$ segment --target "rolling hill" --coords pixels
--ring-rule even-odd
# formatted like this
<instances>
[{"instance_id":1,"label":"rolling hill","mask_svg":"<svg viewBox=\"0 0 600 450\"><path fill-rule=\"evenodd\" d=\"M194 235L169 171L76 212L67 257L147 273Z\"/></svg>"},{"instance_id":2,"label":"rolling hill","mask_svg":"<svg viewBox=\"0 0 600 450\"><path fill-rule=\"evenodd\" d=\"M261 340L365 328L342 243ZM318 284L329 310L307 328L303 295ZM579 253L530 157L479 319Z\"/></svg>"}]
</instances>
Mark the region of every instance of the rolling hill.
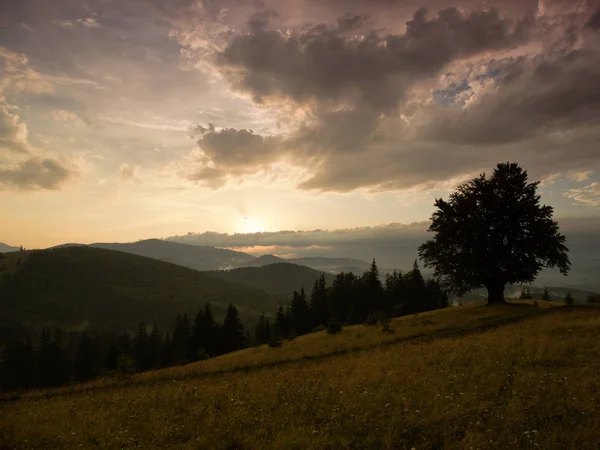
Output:
<instances>
[{"instance_id":1,"label":"rolling hill","mask_svg":"<svg viewBox=\"0 0 600 450\"><path fill-rule=\"evenodd\" d=\"M14 247L0 242L0 253L5 253L18 251L19 249L19 247Z\"/></svg>"},{"instance_id":2,"label":"rolling hill","mask_svg":"<svg viewBox=\"0 0 600 450\"><path fill-rule=\"evenodd\" d=\"M294 290L299 290L303 286L308 294L314 283L324 272L318 271L309 267L287 263L277 263L256 267L247 267L221 271L210 272L210 274L227 280L232 281L262 289L270 292L283 294L289 297ZM329 273L325 273L327 285L330 286L335 276Z\"/></svg>"},{"instance_id":3,"label":"rolling hill","mask_svg":"<svg viewBox=\"0 0 600 450\"><path fill-rule=\"evenodd\" d=\"M352 258L318 257L320 256L293 258L283 258L272 255L263 255L250 262L249 266L262 266L277 263L287 263L309 267L315 270L329 273L350 272L357 274L361 274L369 269L370 263L360 260ZM392 270L382 269L382 274Z\"/></svg>"},{"instance_id":4,"label":"rolling hill","mask_svg":"<svg viewBox=\"0 0 600 450\"><path fill-rule=\"evenodd\" d=\"M207 302L213 304L215 316L222 316L228 303L234 303L245 321L255 319L262 313L274 313L282 296L270 294L262 290L212 276L208 274L157 260L112 250L88 247L65 247L56 249L6 254L0 264L0 320L14 319L21 323L37 327L45 325L59 325L65 327L81 327L88 326L112 329L130 328L141 322L150 322L157 320L163 328L172 327L172 322L178 313L195 313L200 306Z\"/></svg>"},{"instance_id":5,"label":"rolling hill","mask_svg":"<svg viewBox=\"0 0 600 450\"><path fill-rule=\"evenodd\" d=\"M597 413L600 391L596 388L600 362L600 308L564 308L538 301L537 307L525 304L497 306L469 305L394 319L389 333L383 333L381 328L361 325L344 328L340 334L313 333L284 343L280 348L261 347L251 348L192 364L128 376L100 379L89 383L7 396L0 403L0 432L7 448L62 448L95 447L125 448L306 449L361 448L422 449L495 448L541 449L596 448L600 438Z\"/></svg>"},{"instance_id":6,"label":"rolling hill","mask_svg":"<svg viewBox=\"0 0 600 450\"><path fill-rule=\"evenodd\" d=\"M131 243L95 243L90 245L90 247L115 250L156 259L202 271L222 269L246 265L256 258L245 253L224 249L207 246L197 246L165 241L157 239L149 239Z\"/></svg>"}]
</instances>

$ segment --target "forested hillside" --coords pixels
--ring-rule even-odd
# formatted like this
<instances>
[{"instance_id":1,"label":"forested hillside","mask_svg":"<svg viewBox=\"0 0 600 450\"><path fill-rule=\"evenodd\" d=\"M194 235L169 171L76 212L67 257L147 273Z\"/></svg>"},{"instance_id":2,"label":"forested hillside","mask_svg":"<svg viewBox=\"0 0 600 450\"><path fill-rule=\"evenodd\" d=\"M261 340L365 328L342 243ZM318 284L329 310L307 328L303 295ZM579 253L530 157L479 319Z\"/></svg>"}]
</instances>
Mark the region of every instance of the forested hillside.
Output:
<instances>
[{"instance_id":1,"label":"forested hillside","mask_svg":"<svg viewBox=\"0 0 600 450\"><path fill-rule=\"evenodd\" d=\"M86 247L67 247L55 249L5 254L0 264L0 318L4 321L15 320L25 325L34 327L53 326L80 328L86 327L119 330L136 327L139 322L151 323L157 320L162 327L170 326L177 314L195 314L199 307L210 301L217 317L222 318L229 303L235 304L242 318L252 321L257 319L261 313L275 311L282 297L264 292L265 291L211 276L205 273L152 259L111 250Z\"/></svg>"}]
</instances>

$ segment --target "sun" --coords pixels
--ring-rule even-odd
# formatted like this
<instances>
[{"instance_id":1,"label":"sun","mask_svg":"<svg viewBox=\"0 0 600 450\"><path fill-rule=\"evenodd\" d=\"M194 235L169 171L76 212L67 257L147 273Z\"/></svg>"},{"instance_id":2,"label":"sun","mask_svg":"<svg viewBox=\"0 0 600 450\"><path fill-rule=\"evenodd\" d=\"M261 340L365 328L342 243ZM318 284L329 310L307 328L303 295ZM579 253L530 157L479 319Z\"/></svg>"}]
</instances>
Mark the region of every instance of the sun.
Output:
<instances>
[{"instance_id":1,"label":"sun","mask_svg":"<svg viewBox=\"0 0 600 450\"><path fill-rule=\"evenodd\" d=\"M259 223L255 218L251 218L247 216L245 216L241 218L241 219L243 223L243 233L255 233L262 232L262 228Z\"/></svg>"}]
</instances>

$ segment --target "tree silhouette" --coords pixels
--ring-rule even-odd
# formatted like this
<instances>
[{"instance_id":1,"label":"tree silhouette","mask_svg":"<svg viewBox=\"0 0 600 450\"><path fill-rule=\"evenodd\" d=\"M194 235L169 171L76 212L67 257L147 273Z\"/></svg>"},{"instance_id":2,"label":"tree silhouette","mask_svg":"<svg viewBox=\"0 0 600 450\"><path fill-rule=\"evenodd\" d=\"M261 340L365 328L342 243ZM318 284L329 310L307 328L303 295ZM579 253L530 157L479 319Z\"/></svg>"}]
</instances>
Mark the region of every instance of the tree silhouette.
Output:
<instances>
[{"instance_id":1,"label":"tree silhouette","mask_svg":"<svg viewBox=\"0 0 600 450\"><path fill-rule=\"evenodd\" d=\"M309 305L307 301L305 292L303 286L299 292L295 291L294 290L290 308L291 320L292 328L297 335L302 335L307 333L311 330L312 321L310 313Z\"/></svg>"},{"instance_id":2,"label":"tree silhouette","mask_svg":"<svg viewBox=\"0 0 600 450\"><path fill-rule=\"evenodd\" d=\"M254 344L258 346L268 343L271 337L271 326L269 320L265 318L264 314L261 315L258 323L257 324L255 329Z\"/></svg>"},{"instance_id":3,"label":"tree silhouette","mask_svg":"<svg viewBox=\"0 0 600 450\"><path fill-rule=\"evenodd\" d=\"M93 377L95 373L95 348L91 339L87 332L84 332L79 342L73 363L73 375L76 381L84 381Z\"/></svg>"},{"instance_id":4,"label":"tree silhouette","mask_svg":"<svg viewBox=\"0 0 600 450\"><path fill-rule=\"evenodd\" d=\"M310 310L313 323L312 322L313 327L321 326L325 326L328 321L329 313L327 302L327 294L325 276L323 273L320 278L316 280L312 289L310 297Z\"/></svg>"},{"instance_id":5,"label":"tree silhouette","mask_svg":"<svg viewBox=\"0 0 600 450\"><path fill-rule=\"evenodd\" d=\"M363 320L367 317L368 313L372 311L376 311L380 312L384 310L385 303L384 300L384 289L379 277L379 271L375 259L373 259L369 270L363 274L362 279L364 286L364 297L360 305L362 310Z\"/></svg>"},{"instance_id":6,"label":"tree silhouette","mask_svg":"<svg viewBox=\"0 0 600 450\"><path fill-rule=\"evenodd\" d=\"M288 320L285 309L281 304L276 314L274 326L274 331L276 337L281 339L286 338L289 336L290 329Z\"/></svg>"},{"instance_id":7,"label":"tree silhouette","mask_svg":"<svg viewBox=\"0 0 600 450\"><path fill-rule=\"evenodd\" d=\"M222 343L222 351L225 353L238 350L244 347L245 337L244 328L240 318L236 307L229 303L221 331Z\"/></svg>"},{"instance_id":8,"label":"tree silhouette","mask_svg":"<svg viewBox=\"0 0 600 450\"><path fill-rule=\"evenodd\" d=\"M220 346L219 327L215 320L210 303L206 303L203 310L201 324L202 341L205 348L205 353L211 356L215 356L221 353Z\"/></svg>"},{"instance_id":9,"label":"tree silhouette","mask_svg":"<svg viewBox=\"0 0 600 450\"><path fill-rule=\"evenodd\" d=\"M424 301L425 293L425 280L420 270L417 260L415 260L413 264L413 269L405 274L405 283L406 297L404 313L411 314L421 312L427 309Z\"/></svg>"},{"instance_id":10,"label":"tree silhouette","mask_svg":"<svg viewBox=\"0 0 600 450\"><path fill-rule=\"evenodd\" d=\"M548 288L545 288L542 295L542 300L549 301L550 299L549 293L547 289Z\"/></svg>"},{"instance_id":11,"label":"tree silhouette","mask_svg":"<svg viewBox=\"0 0 600 450\"><path fill-rule=\"evenodd\" d=\"M429 230L435 237L419 246L419 254L427 267L434 268L435 276L441 278L447 288L461 295L475 288L484 287L488 289L488 304L503 303L505 284L532 282L543 267L557 267L565 276L570 267L565 237L559 233L558 224L552 220L553 207L540 205L540 198L536 193L539 182L528 183L528 173L515 163L499 163L490 178L484 174L458 187L448 202L438 198L435 203L436 207Z\"/></svg>"},{"instance_id":12,"label":"tree silhouette","mask_svg":"<svg viewBox=\"0 0 600 450\"><path fill-rule=\"evenodd\" d=\"M574 299L571 294L570 291L568 291L565 297L565 303L568 305L574 305L575 303Z\"/></svg>"}]
</instances>

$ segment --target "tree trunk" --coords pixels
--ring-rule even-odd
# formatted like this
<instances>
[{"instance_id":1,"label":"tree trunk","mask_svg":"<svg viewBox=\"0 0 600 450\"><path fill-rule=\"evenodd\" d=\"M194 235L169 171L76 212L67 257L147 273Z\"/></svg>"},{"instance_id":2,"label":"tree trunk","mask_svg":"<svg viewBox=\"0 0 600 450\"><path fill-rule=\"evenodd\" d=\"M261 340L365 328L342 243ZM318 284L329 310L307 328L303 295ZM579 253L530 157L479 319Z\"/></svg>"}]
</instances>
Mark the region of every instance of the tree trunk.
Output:
<instances>
[{"instance_id":1,"label":"tree trunk","mask_svg":"<svg viewBox=\"0 0 600 450\"><path fill-rule=\"evenodd\" d=\"M505 304L504 293L504 288L505 288L504 284L493 285L487 286L488 292L488 298L487 305Z\"/></svg>"}]
</instances>

